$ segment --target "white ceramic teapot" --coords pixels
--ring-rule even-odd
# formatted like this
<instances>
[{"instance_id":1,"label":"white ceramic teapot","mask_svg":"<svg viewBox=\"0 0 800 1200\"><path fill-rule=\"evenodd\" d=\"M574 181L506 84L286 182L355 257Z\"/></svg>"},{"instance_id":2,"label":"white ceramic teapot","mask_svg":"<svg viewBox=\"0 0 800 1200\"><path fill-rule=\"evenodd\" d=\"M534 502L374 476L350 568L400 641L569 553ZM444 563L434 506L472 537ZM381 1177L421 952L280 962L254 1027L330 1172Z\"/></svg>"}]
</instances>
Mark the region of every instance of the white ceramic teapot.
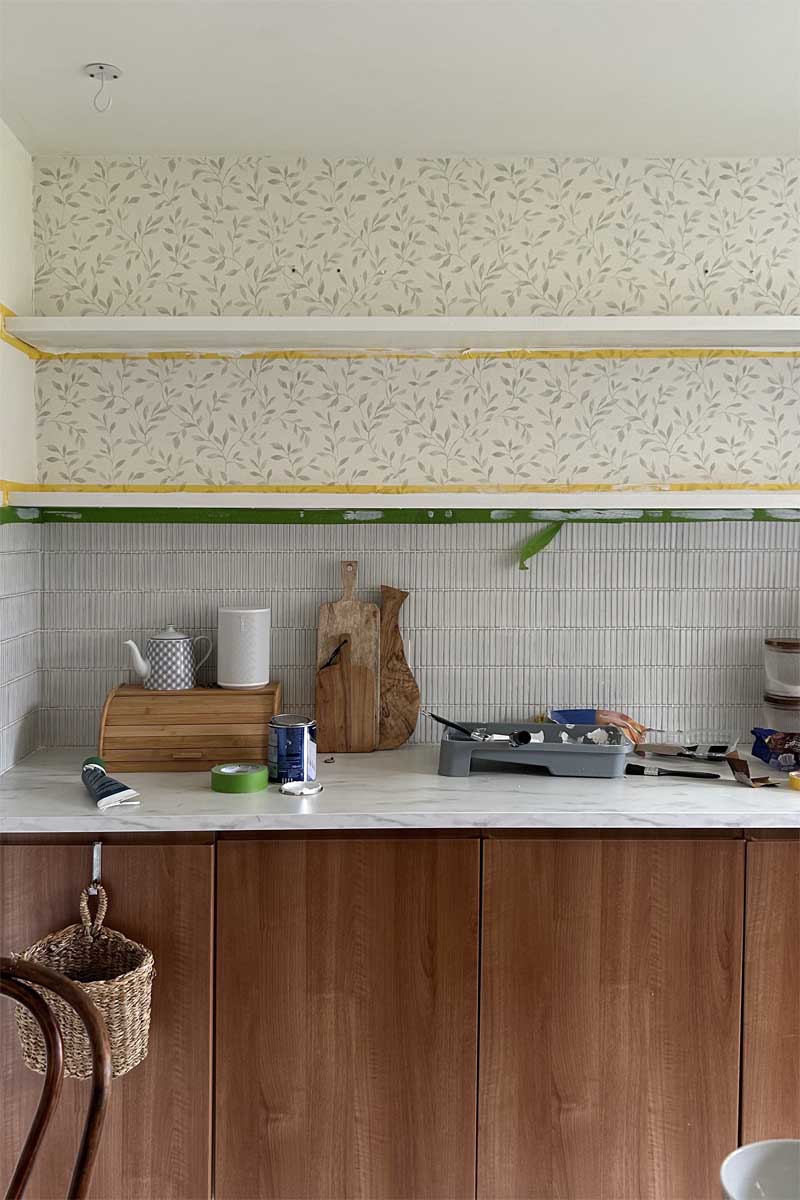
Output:
<instances>
[{"instance_id":1,"label":"white ceramic teapot","mask_svg":"<svg viewBox=\"0 0 800 1200\"><path fill-rule=\"evenodd\" d=\"M135 642L129 639L124 644L130 648L134 669L142 679L145 689L171 691L191 689L195 684L196 668L206 661L211 652L211 639L205 636L193 638L187 634L177 631L173 625L168 625L165 629L154 635L148 641L146 647L146 657L142 656ZM208 642L208 650L196 664L194 658L194 647L199 642Z\"/></svg>"}]
</instances>

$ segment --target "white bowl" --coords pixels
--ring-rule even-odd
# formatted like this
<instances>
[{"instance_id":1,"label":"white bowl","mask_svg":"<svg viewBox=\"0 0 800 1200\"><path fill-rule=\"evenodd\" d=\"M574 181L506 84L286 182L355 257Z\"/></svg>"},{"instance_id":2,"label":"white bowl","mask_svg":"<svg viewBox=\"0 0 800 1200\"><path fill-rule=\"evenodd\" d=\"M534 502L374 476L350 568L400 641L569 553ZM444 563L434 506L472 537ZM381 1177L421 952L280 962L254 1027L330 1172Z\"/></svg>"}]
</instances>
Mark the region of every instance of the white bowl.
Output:
<instances>
[{"instance_id":1,"label":"white bowl","mask_svg":"<svg viewBox=\"0 0 800 1200\"><path fill-rule=\"evenodd\" d=\"M766 639L764 645L764 662L767 679L766 691L774 695L800 698L800 639L777 638L775 639Z\"/></svg>"},{"instance_id":2,"label":"white bowl","mask_svg":"<svg viewBox=\"0 0 800 1200\"><path fill-rule=\"evenodd\" d=\"M800 1195L800 1139L776 1139L752 1143L736 1150L725 1159L721 1168L720 1177L725 1200L796 1200Z\"/></svg>"}]
</instances>

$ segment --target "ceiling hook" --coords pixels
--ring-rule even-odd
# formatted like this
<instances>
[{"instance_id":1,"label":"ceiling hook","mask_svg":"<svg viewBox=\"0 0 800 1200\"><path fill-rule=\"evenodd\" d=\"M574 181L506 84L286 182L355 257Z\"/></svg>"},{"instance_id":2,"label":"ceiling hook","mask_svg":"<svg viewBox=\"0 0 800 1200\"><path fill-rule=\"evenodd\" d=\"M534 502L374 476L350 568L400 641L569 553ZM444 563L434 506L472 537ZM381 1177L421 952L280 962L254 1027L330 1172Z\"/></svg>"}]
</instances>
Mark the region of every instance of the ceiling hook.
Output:
<instances>
[{"instance_id":1,"label":"ceiling hook","mask_svg":"<svg viewBox=\"0 0 800 1200\"><path fill-rule=\"evenodd\" d=\"M98 103L105 90L106 81L116 80L123 74L119 68L110 64L97 62L88 64L83 68L83 72L91 78L100 81L98 88L92 100L92 105L97 112L103 114L111 108L113 97L109 91L105 104Z\"/></svg>"},{"instance_id":2,"label":"ceiling hook","mask_svg":"<svg viewBox=\"0 0 800 1200\"><path fill-rule=\"evenodd\" d=\"M100 84L92 101L94 109L99 113L103 113L109 110L112 104L112 97L109 92L105 105L98 104L98 102L105 89L105 76L101 75L100 80Z\"/></svg>"}]
</instances>

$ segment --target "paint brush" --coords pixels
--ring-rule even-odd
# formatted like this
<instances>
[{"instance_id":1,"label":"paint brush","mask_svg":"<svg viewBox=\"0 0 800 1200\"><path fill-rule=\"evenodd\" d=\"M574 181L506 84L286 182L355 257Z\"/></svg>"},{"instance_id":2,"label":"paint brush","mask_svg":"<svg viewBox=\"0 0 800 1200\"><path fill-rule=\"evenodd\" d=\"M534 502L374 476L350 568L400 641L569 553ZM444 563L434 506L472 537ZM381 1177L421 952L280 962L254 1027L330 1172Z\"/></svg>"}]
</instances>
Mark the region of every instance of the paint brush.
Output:
<instances>
[{"instance_id":1,"label":"paint brush","mask_svg":"<svg viewBox=\"0 0 800 1200\"><path fill-rule=\"evenodd\" d=\"M717 773L701 771L685 771L662 768L651 765L630 763L626 767L626 775L637 776L650 776L708 780L718 780L722 777Z\"/></svg>"}]
</instances>

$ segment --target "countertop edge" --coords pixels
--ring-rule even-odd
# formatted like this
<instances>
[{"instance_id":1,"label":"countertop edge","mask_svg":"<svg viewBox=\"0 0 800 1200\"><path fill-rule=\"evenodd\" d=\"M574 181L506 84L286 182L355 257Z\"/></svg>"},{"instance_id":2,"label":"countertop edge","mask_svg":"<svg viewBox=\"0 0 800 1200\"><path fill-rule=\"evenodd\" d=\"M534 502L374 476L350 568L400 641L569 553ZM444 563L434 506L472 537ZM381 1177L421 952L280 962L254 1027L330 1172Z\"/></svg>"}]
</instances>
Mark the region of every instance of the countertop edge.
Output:
<instances>
[{"instance_id":1,"label":"countertop edge","mask_svg":"<svg viewBox=\"0 0 800 1200\"><path fill-rule=\"evenodd\" d=\"M148 822L128 817L117 823L103 816L94 817L90 814L78 821L0 821L0 836L86 834L253 833L363 831L398 832L420 830L443 832L450 830L490 831L494 829L515 830L699 830L715 831L761 829L800 833L800 816L790 821L784 813L762 813L722 819L718 813L677 813L672 817L596 811L577 814L573 812L464 814L445 813L405 814L401 817L336 814L321 816L250 817L235 820L185 818L162 815Z\"/></svg>"}]
</instances>

